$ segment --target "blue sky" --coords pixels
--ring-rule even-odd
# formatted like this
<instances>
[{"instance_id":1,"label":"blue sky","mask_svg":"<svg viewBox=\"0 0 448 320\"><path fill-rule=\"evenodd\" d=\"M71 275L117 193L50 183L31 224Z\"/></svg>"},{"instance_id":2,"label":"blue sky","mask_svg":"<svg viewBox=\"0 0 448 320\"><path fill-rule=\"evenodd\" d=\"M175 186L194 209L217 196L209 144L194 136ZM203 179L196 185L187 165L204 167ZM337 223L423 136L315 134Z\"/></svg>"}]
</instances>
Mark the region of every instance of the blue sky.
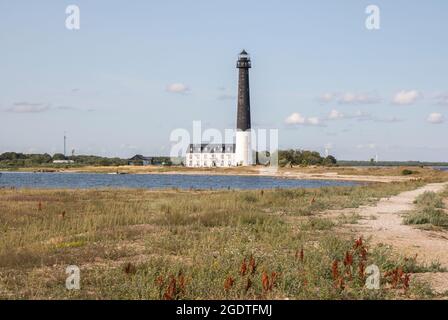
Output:
<instances>
[{"instance_id":1,"label":"blue sky","mask_svg":"<svg viewBox=\"0 0 448 320\"><path fill-rule=\"evenodd\" d=\"M0 151L41 152L62 152L62 134L67 131L69 149L75 148L76 153L126 157L138 153L147 155L168 154L170 147L169 135L176 127L191 130L193 120L202 120L203 126L221 129L234 127L236 118L237 54L244 48L251 54L253 65L251 72L251 96L252 120L256 128L279 128L280 147L313 149L322 152L326 146L339 158L368 160L378 154L380 160L417 160L448 161L447 127L448 115L448 45L446 41L448 1L360 0L328 1L212 1L208 0L172 1L22 1L0 1ZM68 4L78 5L81 12L81 29L76 31L67 30L65 9ZM380 7L381 29L370 31L365 28L366 8L370 3Z\"/></svg>"}]
</instances>

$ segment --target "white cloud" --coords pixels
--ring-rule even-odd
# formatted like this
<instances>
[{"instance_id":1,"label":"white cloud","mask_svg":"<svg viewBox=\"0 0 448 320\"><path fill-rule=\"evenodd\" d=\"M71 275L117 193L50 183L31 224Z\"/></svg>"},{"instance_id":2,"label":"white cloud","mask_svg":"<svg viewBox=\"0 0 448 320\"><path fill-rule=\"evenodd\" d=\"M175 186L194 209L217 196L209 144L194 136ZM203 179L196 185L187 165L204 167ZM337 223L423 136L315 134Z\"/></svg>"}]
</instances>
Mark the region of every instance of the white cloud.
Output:
<instances>
[{"instance_id":1,"label":"white cloud","mask_svg":"<svg viewBox=\"0 0 448 320\"><path fill-rule=\"evenodd\" d=\"M362 93L346 92L341 93L325 93L318 98L322 102L327 103L336 101L340 104L373 104L381 102L381 98L377 94L371 93Z\"/></svg>"},{"instance_id":2,"label":"white cloud","mask_svg":"<svg viewBox=\"0 0 448 320\"><path fill-rule=\"evenodd\" d=\"M328 119L333 120L342 119L344 118L344 114L340 112L339 111L334 109L334 110L331 111L328 116Z\"/></svg>"},{"instance_id":3,"label":"white cloud","mask_svg":"<svg viewBox=\"0 0 448 320\"><path fill-rule=\"evenodd\" d=\"M361 93L356 93L349 92L342 94L339 98L338 102L341 104L373 104L381 102L381 98L376 95L377 94Z\"/></svg>"},{"instance_id":4,"label":"white cloud","mask_svg":"<svg viewBox=\"0 0 448 320\"><path fill-rule=\"evenodd\" d=\"M14 113L39 113L44 112L50 110L50 106L39 103L19 102L13 104L10 108L6 109L6 111Z\"/></svg>"},{"instance_id":5,"label":"white cloud","mask_svg":"<svg viewBox=\"0 0 448 320\"><path fill-rule=\"evenodd\" d=\"M320 119L317 117L311 117L307 119L309 124L314 125L319 125L320 123Z\"/></svg>"},{"instance_id":6,"label":"white cloud","mask_svg":"<svg viewBox=\"0 0 448 320\"><path fill-rule=\"evenodd\" d=\"M322 103L323 102L327 103L332 101L335 97L335 94L333 93L326 93L322 94L319 98L319 99Z\"/></svg>"},{"instance_id":7,"label":"white cloud","mask_svg":"<svg viewBox=\"0 0 448 320\"><path fill-rule=\"evenodd\" d=\"M185 94L189 92L190 90L190 88L186 85L182 83L173 83L167 86L167 91L173 93Z\"/></svg>"},{"instance_id":8,"label":"white cloud","mask_svg":"<svg viewBox=\"0 0 448 320\"><path fill-rule=\"evenodd\" d=\"M317 117L310 117L308 118L304 117L299 113L293 113L285 119L285 123L289 125L320 125L321 123L320 119Z\"/></svg>"},{"instance_id":9,"label":"white cloud","mask_svg":"<svg viewBox=\"0 0 448 320\"><path fill-rule=\"evenodd\" d=\"M410 105L414 103L420 98L422 97L421 93L419 91L415 90L405 91L407 90L403 90L401 91L396 93L393 98L393 103L399 105Z\"/></svg>"},{"instance_id":10,"label":"white cloud","mask_svg":"<svg viewBox=\"0 0 448 320\"><path fill-rule=\"evenodd\" d=\"M54 106L50 103L45 104L41 103L23 102L16 102L9 108L5 109L6 112L17 113L41 113L49 111L83 111L75 107L66 105ZM89 109L86 111L93 111L93 109Z\"/></svg>"},{"instance_id":11,"label":"white cloud","mask_svg":"<svg viewBox=\"0 0 448 320\"><path fill-rule=\"evenodd\" d=\"M300 124L304 124L306 123L306 119L298 113L294 113L285 119L285 123L288 124L293 125Z\"/></svg>"},{"instance_id":12,"label":"white cloud","mask_svg":"<svg viewBox=\"0 0 448 320\"><path fill-rule=\"evenodd\" d=\"M438 113L432 113L428 116L427 120L429 123L434 124L440 124L444 122L444 116L442 114Z\"/></svg>"}]
</instances>

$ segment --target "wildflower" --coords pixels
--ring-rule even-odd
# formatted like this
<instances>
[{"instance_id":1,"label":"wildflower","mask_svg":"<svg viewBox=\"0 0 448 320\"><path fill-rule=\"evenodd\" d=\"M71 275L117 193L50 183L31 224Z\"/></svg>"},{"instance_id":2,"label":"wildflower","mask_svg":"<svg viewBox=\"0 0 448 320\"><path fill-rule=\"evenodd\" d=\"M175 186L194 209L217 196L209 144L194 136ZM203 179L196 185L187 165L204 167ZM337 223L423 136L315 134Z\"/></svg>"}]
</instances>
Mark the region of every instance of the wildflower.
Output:
<instances>
[{"instance_id":1,"label":"wildflower","mask_svg":"<svg viewBox=\"0 0 448 320\"><path fill-rule=\"evenodd\" d=\"M409 288L410 278L410 274L405 274L403 281L403 287L406 292Z\"/></svg>"},{"instance_id":2,"label":"wildflower","mask_svg":"<svg viewBox=\"0 0 448 320\"><path fill-rule=\"evenodd\" d=\"M160 289L164 284L164 280L163 275L162 277L161 275L157 277L154 282L155 282L155 283Z\"/></svg>"},{"instance_id":3,"label":"wildflower","mask_svg":"<svg viewBox=\"0 0 448 320\"><path fill-rule=\"evenodd\" d=\"M276 272L272 272L271 275L271 280L269 286L269 290L273 290L272 289L275 285L278 274Z\"/></svg>"},{"instance_id":4,"label":"wildflower","mask_svg":"<svg viewBox=\"0 0 448 320\"><path fill-rule=\"evenodd\" d=\"M353 255L348 251L347 250L344 260L344 266L351 266L353 263Z\"/></svg>"},{"instance_id":5,"label":"wildflower","mask_svg":"<svg viewBox=\"0 0 448 320\"><path fill-rule=\"evenodd\" d=\"M179 293L185 293L185 278L182 272L183 271L179 271L178 276L179 289Z\"/></svg>"},{"instance_id":6,"label":"wildflower","mask_svg":"<svg viewBox=\"0 0 448 320\"><path fill-rule=\"evenodd\" d=\"M252 255L251 255L249 263L249 268L252 275L255 274L256 270L256 264L255 260Z\"/></svg>"},{"instance_id":7,"label":"wildflower","mask_svg":"<svg viewBox=\"0 0 448 320\"><path fill-rule=\"evenodd\" d=\"M246 258L244 258L241 265L240 269L240 273L242 277L243 276L246 274L247 270Z\"/></svg>"},{"instance_id":8,"label":"wildflower","mask_svg":"<svg viewBox=\"0 0 448 320\"><path fill-rule=\"evenodd\" d=\"M361 236L360 238L355 241L354 249L356 249L362 247L363 247L363 241Z\"/></svg>"},{"instance_id":9,"label":"wildflower","mask_svg":"<svg viewBox=\"0 0 448 320\"><path fill-rule=\"evenodd\" d=\"M363 246L360 250L360 256L363 261L366 261L367 259L367 251Z\"/></svg>"},{"instance_id":10,"label":"wildflower","mask_svg":"<svg viewBox=\"0 0 448 320\"><path fill-rule=\"evenodd\" d=\"M172 300L176 298L177 294L177 290L176 279L173 277L171 277L171 279L167 288L163 296L163 299L166 300Z\"/></svg>"},{"instance_id":11,"label":"wildflower","mask_svg":"<svg viewBox=\"0 0 448 320\"><path fill-rule=\"evenodd\" d=\"M231 276L228 276L225 281L224 284L224 288L226 291L230 290L233 285L235 281Z\"/></svg>"},{"instance_id":12,"label":"wildflower","mask_svg":"<svg viewBox=\"0 0 448 320\"><path fill-rule=\"evenodd\" d=\"M270 279L269 276L266 272L263 272L262 277L262 286L264 291L272 291L272 290L274 286L278 275L276 272L272 272L271 275Z\"/></svg>"},{"instance_id":13,"label":"wildflower","mask_svg":"<svg viewBox=\"0 0 448 320\"><path fill-rule=\"evenodd\" d=\"M361 261L360 263L359 261L358 270L358 274L360 279L364 279L365 277L365 266L363 261Z\"/></svg>"},{"instance_id":14,"label":"wildflower","mask_svg":"<svg viewBox=\"0 0 448 320\"><path fill-rule=\"evenodd\" d=\"M262 286L264 291L268 291L269 287L269 278L266 272L263 272L262 277Z\"/></svg>"},{"instance_id":15,"label":"wildflower","mask_svg":"<svg viewBox=\"0 0 448 320\"><path fill-rule=\"evenodd\" d=\"M338 263L339 263L337 259L333 261L332 268L332 276L334 280L337 280L339 276Z\"/></svg>"}]
</instances>

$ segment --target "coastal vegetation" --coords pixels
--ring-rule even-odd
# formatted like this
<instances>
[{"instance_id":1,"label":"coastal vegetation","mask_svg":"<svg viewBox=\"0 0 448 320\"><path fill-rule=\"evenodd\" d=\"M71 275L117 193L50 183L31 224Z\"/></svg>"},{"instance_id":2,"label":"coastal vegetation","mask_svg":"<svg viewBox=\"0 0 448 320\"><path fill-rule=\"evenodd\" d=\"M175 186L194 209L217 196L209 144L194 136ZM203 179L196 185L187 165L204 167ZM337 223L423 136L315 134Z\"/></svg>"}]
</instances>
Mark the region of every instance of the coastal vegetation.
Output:
<instances>
[{"instance_id":1,"label":"coastal vegetation","mask_svg":"<svg viewBox=\"0 0 448 320\"><path fill-rule=\"evenodd\" d=\"M335 157L330 155L326 157L322 157L319 152L303 150L295 149L285 150L279 151L278 155L279 159L279 165L282 166L298 166L296 165L305 166L314 165L331 166L336 165L337 161Z\"/></svg>"},{"instance_id":2,"label":"coastal vegetation","mask_svg":"<svg viewBox=\"0 0 448 320\"><path fill-rule=\"evenodd\" d=\"M0 298L145 299L358 299L430 298L434 295L426 283L413 280L413 273L424 272L427 267L419 263L415 257L401 256L385 246L376 245L340 227L346 224L356 224L360 216L335 217L322 215L328 209L356 208L362 205L373 204L380 199L422 186L420 180L396 183L360 185L353 187L334 187L310 189L234 191L186 190L46 190L2 189L0 195ZM81 271L81 290L68 291L65 287L67 265L78 265ZM380 268L383 284L379 290L370 290L364 286L367 275L366 268L373 263Z\"/></svg>"},{"instance_id":3,"label":"coastal vegetation","mask_svg":"<svg viewBox=\"0 0 448 320\"><path fill-rule=\"evenodd\" d=\"M52 168L76 168L88 166L123 166L128 165L128 160L116 157L111 158L91 155L79 155L65 156L61 153L57 153L52 156L46 153L44 154L27 154L12 152L7 152L0 155L0 169L38 168L43 168L47 167ZM171 164L169 157L153 157L156 162ZM56 160L69 160L74 161L71 163L52 163Z\"/></svg>"},{"instance_id":4,"label":"coastal vegetation","mask_svg":"<svg viewBox=\"0 0 448 320\"><path fill-rule=\"evenodd\" d=\"M427 192L418 197L415 202L416 208L411 212L408 215L404 220L406 224L417 225L428 228L429 227L435 227L448 228L448 211L445 203L444 198L448 198L448 188L444 193L440 194L432 192Z\"/></svg>"}]
</instances>

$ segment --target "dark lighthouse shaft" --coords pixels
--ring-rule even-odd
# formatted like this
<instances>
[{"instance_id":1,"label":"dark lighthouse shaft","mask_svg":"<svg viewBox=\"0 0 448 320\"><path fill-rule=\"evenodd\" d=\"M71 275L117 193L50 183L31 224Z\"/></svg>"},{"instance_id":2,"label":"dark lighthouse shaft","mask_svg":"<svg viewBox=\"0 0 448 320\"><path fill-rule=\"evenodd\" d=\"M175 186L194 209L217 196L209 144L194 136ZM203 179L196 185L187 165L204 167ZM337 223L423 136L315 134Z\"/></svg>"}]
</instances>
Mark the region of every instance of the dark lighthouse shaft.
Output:
<instances>
[{"instance_id":1,"label":"dark lighthouse shaft","mask_svg":"<svg viewBox=\"0 0 448 320\"><path fill-rule=\"evenodd\" d=\"M239 70L238 95L237 123L237 130L246 131L251 129L250 104L249 74L249 70L251 67L251 61L247 52L244 49L240 54L237 63L237 67Z\"/></svg>"},{"instance_id":2,"label":"dark lighthouse shaft","mask_svg":"<svg viewBox=\"0 0 448 320\"><path fill-rule=\"evenodd\" d=\"M244 49L240 54L237 63L237 68L239 69L238 90L237 121L236 139L235 158L235 162L237 166L248 166L253 164L253 155L251 141L251 126L250 103L249 72L250 67L251 69L251 61L247 52Z\"/></svg>"}]
</instances>

